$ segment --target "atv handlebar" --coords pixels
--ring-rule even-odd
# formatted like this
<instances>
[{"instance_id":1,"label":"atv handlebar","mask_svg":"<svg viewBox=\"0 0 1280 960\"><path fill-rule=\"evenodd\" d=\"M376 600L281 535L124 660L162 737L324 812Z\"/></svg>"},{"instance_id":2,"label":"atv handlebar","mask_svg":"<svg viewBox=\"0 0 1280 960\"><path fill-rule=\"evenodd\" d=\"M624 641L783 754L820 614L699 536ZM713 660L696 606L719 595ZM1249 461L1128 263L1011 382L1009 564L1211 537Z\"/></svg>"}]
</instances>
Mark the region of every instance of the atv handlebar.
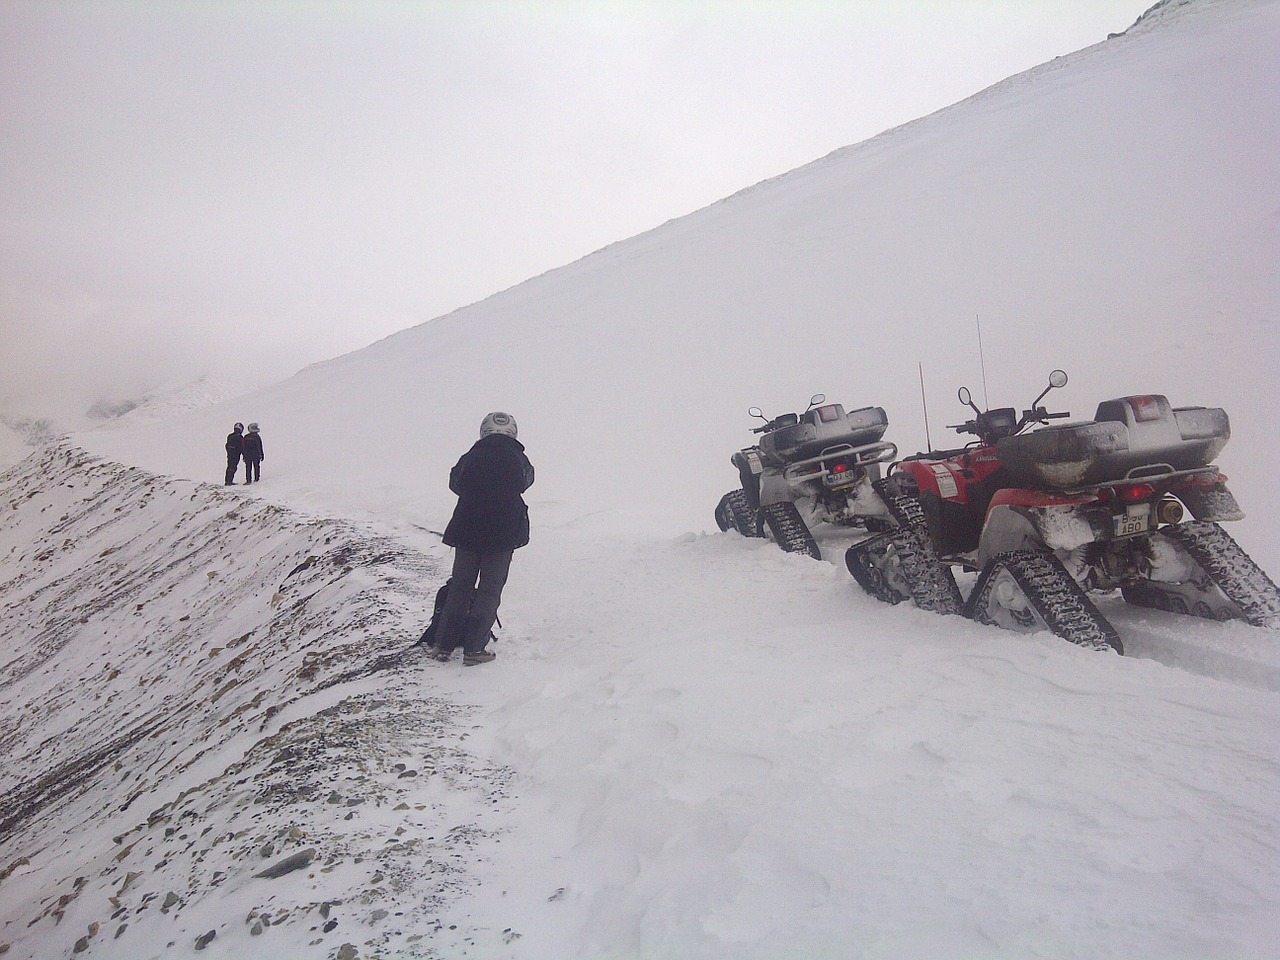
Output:
<instances>
[{"instance_id":1,"label":"atv handlebar","mask_svg":"<svg viewBox=\"0 0 1280 960\"><path fill-rule=\"evenodd\" d=\"M791 413L783 414L770 419L765 417L761 409L755 405L748 409L749 416L766 421L763 426L751 428L751 432L755 434L765 433L785 427L793 426L799 423L801 414ZM812 395L808 406L804 412L806 413L814 407L825 402L826 398L825 394L819 393Z\"/></svg>"},{"instance_id":2,"label":"atv handlebar","mask_svg":"<svg viewBox=\"0 0 1280 960\"><path fill-rule=\"evenodd\" d=\"M961 434L971 434L979 437L984 443L992 443L1001 438L1018 434L1032 423L1044 424L1050 420L1066 418L1070 416L1069 412L1050 413L1042 408L1023 410L1020 421L1013 422L1013 411L1009 410L1003 419L989 419L993 411L982 414L978 418L954 425L947 425L947 429L952 429ZM997 415L1002 411L994 411Z\"/></svg>"},{"instance_id":3,"label":"atv handlebar","mask_svg":"<svg viewBox=\"0 0 1280 960\"><path fill-rule=\"evenodd\" d=\"M1019 433L1027 426L1033 423L1045 424L1050 420L1066 418L1070 416L1070 412L1049 413L1042 408L1023 411L1022 417L1017 426L1015 433Z\"/></svg>"},{"instance_id":4,"label":"atv handlebar","mask_svg":"<svg viewBox=\"0 0 1280 960\"><path fill-rule=\"evenodd\" d=\"M1019 434L1032 423L1044 424L1051 420L1069 417L1070 412L1050 413L1039 404L1051 390L1065 386L1068 381L1067 373L1056 368L1049 375L1048 384L1033 403L1031 408L1022 410L1021 418L1017 418L1016 409L1011 407L989 409L984 412L974 403L971 391L966 387L960 387L957 394L959 401L974 411L977 417L962 424L947 425L948 429L977 436L983 444L993 444L1000 439Z\"/></svg>"},{"instance_id":5,"label":"atv handlebar","mask_svg":"<svg viewBox=\"0 0 1280 960\"><path fill-rule=\"evenodd\" d=\"M768 421L763 426L750 428L752 434L759 434L766 433L783 428L796 425L800 422L800 417L798 414L791 413L778 416Z\"/></svg>"}]
</instances>

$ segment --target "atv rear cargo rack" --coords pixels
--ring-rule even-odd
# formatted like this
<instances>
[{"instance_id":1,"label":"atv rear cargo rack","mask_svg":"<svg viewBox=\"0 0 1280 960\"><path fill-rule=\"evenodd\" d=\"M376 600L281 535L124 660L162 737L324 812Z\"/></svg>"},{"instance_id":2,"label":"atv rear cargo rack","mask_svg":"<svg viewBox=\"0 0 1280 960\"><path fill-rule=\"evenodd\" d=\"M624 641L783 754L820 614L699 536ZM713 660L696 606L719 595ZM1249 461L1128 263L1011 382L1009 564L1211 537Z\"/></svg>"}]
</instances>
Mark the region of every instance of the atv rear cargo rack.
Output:
<instances>
[{"instance_id":1,"label":"atv rear cargo rack","mask_svg":"<svg viewBox=\"0 0 1280 960\"><path fill-rule=\"evenodd\" d=\"M1002 439L997 444L998 457L1016 482L1062 489L1073 489L1164 477L1183 472L1191 473L1210 466L1231 435L1226 412L1218 408L1193 407L1173 409L1163 395L1146 395L1101 402L1094 420L1057 425ZM1154 472L1141 477L1137 472L1153 468Z\"/></svg>"},{"instance_id":2,"label":"atv rear cargo rack","mask_svg":"<svg viewBox=\"0 0 1280 960\"><path fill-rule=\"evenodd\" d=\"M1211 465L1189 469L1177 470L1172 465L1161 463L1132 468L1125 476L1110 480L1102 481L1079 487L1061 490L1068 495L1081 495L1097 489L1119 487L1142 483L1160 482L1188 477L1202 476L1221 476L1217 465Z\"/></svg>"},{"instance_id":3,"label":"atv rear cargo rack","mask_svg":"<svg viewBox=\"0 0 1280 960\"><path fill-rule=\"evenodd\" d=\"M859 466L887 462L896 459L898 451L896 445L886 440L857 447L847 444L839 444L823 449L819 455L785 466L783 473L788 480L802 478L807 480L823 478L831 472L822 467L823 462L831 459L852 457ZM819 470L809 470L805 468L819 466Z\"/></svg>"}]
</instances>

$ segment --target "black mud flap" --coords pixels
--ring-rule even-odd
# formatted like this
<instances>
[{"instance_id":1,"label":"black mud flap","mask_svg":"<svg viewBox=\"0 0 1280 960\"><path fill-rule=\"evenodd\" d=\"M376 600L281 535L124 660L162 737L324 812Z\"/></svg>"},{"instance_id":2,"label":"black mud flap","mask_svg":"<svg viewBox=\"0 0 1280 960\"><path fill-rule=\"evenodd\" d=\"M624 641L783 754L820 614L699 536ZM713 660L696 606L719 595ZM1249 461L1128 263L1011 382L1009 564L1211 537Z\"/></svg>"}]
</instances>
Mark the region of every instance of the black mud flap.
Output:
<instances>
[{"instance_id":1,"label":"black mud flap","mask_svg":"<svg viewBox=\"0 0 1280 960\"><path fill-rule=\"evenodd\" d=\"M1185 487L1177 489L1175 493L1197 520L1210 522L1242 520L1245 516L1234 496L1223 482L1209 488Z\"/></svg>"}]
</instances>

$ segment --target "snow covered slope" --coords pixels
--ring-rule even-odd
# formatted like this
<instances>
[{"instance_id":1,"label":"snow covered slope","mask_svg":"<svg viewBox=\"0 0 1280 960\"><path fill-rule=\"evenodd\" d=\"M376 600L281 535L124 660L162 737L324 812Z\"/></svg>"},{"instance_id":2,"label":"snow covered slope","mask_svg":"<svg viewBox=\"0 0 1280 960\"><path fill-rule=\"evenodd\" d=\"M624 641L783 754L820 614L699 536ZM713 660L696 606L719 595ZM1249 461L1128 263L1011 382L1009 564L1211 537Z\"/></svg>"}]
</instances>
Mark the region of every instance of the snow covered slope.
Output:
<instances>
[{"instance_id":1,"label":"snow covered slope","mask_svg":"<svg viewBox=\"0 0 1280 960\"><path fill-rule=\"evenodd\" d=\"M1276 837L1280 633L1135 610L1115 619L1136 655L1124 658L1088 652L1044 635L1025 638L868 599L840 569L729 534L649 540L549 531L520 553L504 609L498 661L479 670L425 661L412 649L447 554L427 532L395 541L348 523L305 519L239 492L155 477L56 449L5 476L0 512L4 649L0 670L0 939L8 959L205 957L370 958L838 958L1267 958L1280 932L1280 844Z\"/></svg>"},{"instance_id":2,"label":"snow covered slope","mask_svg":"<svg viewBox=\"0 0 1280 960\"><path fill-rule=\"evenodd\" d=\"M515 414L539 471L534 524L668 532L707 529L715 501L735 480L727 456L750 441L745 408L755 402L771 413L803 406L816 390L848 406L883 405L890 415L889 437L907 451L924 446L917 361L925 368L935 445L962 413L953 393L963 383L983 394L974 316L981 317L990 403L998 406L1028 403L1056 365L1073 375L1059 407L1088 418L1102 398L1160 391L1177 403L1225 406L1235 434L1221 460L1252 520L1239 536L1266 566L1280 567L1280 509L1249 452L1278 445L1272 373L1278 356L1280 160L1280 5L1272 1L1200 0L1163 6L1126 34L1026 72L939 113L849 148L473 305L301 374L282 385L145 431L84 439L92 448L130 463L194 478L218 477L221 441L235 420L262 422L273 488L349 514L401 513L436 523L452 503L443 478L490 408Z\"/></svg>"},{"instance_id":3,"label":"snow covered slope","mask_svg":"<svg viewBox=\"0 0 1280 960\"><path fill-rule=\"evenodd\" d=\"M1044 635L1024 637L869 600L841 568L707 529L716 498L736 480L727 456L748 440L745 406L794 407L818 389L848 405L884 404L901 447L919 444L917 357L928 373L936 443L954 385L982 386L972 316L981 313L992 404L1030 401L1053 365L1074 374L1060 398L1079 416L1104 397L1149 390L1230 409L1236 434L1222 461L1250 517L1231 531L1276 575L1280 526L1260 451L1275 449L1277 89L1280 4L1198 0L1163 4L1126 35L1024 74L953 107L259 393L169 422L82 435L86 447L175 480L57 448L3 475L0 502L0 943L6 958L95 957L480 958L1002 958L1270 958L1279 939L1280 631L1194 620L1103 601L1131 656L1095 655ZM449 557L436 535L451 506L446 473L490 408L511 409L538 467L532 543L516 556L495 663L476 669L418 661L411 649ZM261 486L220 487L222 442L234 420L262 422L268 452Z\"/></svg>"},{"instance_id":4,"label":"snow covered slope","mask_svg":"<svg viewBox=\"0 0 1280 960\"><path fill-rule=\"evenodd\" d=\"M346 524L301 519L269 504L92 460L79 451L53 447L7 474L0 523L0 552L5 558L0 628L7 640L0 675L0 954L44 958L82 954L139 960L174 947L185 956L214 930L223 956L247 956L265 928L276 956L302 957L308 942L377 944L393 951L469 885L473 848L486 839L482 808L502 794L509 775L465 751L466 705L402 686L397 673L415 662L398 630L430 602L437 561Z\"/></svg>"}]
</instances>

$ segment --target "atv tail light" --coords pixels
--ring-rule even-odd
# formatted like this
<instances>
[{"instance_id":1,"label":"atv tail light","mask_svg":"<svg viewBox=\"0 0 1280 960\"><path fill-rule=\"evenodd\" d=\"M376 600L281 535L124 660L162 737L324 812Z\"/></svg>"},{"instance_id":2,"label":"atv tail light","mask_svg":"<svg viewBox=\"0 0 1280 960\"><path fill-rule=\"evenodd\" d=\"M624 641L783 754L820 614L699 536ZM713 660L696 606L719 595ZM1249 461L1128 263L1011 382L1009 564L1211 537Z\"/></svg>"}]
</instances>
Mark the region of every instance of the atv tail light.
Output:
<instances>
[{"instance_id":1,"label":"atv tail light","mask_svg":"<svg viewBox=\"0 0 1280 960\"><path fill-rule=\"evenodd\" d=\"M849 468L848 464L844 463L837 463L831 467L831 472L840 473L847 471Z\"/></svg>"},{"instance_id":2,"label":"atv tail light","mask_svg":"<svg viewBox=\"0 0 1280 960\"><path fill-rule=\"evenodd\" d=\"M1184 516L1184 507L1177 499L1168 498L1161 501L1157 508L1157 518L1160 523L1173 524L1180 523Z\"/></svg>"},{"instance_id":3,"label":"atv tail light","mask_svg":"<svg viewBox=\"0 0 1280 960\"><path fill-rule=\"evenodd\" d=\"M1217 485L1227 482L1230 478L1220 472L1212 474L1205 474L1189 477L1183 482L1182 486L1194 487L1211 488Z\"/></svg>"},{"instance_id":4,"label":"atv tail light","mask_svg":"<svg viewBox=\"0 0 1280 960\"><path fill-rule=\"evenodd\" d=\"M1128 503L1136 503L1147 499L1153 496L1155 492L1154 487L1148 484L1137 484L1118 488L1117 493L1122 501Z\"/></svg>"},{"instance_id":5,"label":"atv tail light","mask_svg":"<svg viewBox=\"0 0 1280 960\"><path fill-rule=\"evenodd\" d=\"M1137 422L1147 422L1160 419L1161 413L1159 398L1155 396L1147 395L1145 396L1135 396L1127 398Z\"/></svg>"}]
</instances>

